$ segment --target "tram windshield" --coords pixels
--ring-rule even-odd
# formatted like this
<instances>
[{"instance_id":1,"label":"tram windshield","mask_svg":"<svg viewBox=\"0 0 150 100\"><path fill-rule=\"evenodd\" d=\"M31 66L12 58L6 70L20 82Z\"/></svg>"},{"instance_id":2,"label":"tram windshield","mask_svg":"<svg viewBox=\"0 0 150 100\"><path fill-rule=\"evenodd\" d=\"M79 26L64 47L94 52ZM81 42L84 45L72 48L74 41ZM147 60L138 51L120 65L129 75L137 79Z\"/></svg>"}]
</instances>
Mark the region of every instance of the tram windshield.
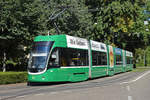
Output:
<instances>
[{"instance_id":1,"label":"tram windshield","mask_svg":"<svg viewBox=\"0 0 150 100\"><path fill-rule=\"evenodd\" d=\"M36 42L33 44L32 51L30 56L28 68L29 72L33 72L34 73L43 71L46 67L46 65L49 53L53 44L53 42L51 41L43 41L45 42L41 41L43 42Z\"/></svg>"}]
</instances>

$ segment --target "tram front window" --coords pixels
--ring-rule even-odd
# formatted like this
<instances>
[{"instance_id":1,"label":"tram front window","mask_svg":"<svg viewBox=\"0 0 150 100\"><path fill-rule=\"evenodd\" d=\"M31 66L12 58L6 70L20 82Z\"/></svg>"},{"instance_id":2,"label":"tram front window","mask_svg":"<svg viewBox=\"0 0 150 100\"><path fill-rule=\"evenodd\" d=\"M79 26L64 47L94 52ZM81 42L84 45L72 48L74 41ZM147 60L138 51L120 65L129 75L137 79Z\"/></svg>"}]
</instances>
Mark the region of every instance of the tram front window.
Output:
<instances>
[{"instance_id":1,"label":"tram front window","mask_svg":"<svg viewBox=\"0 0 150 100\"><path fill-rule=\"evenodd\" d=\"M49 53L53 44L53 42L51 41L49 42L35 42L32 48L31 57L30 55L28 70L30 71L28 72L33 72L34 73L43 71L46 67L46 65Z\"/></svg>"}]
</instances>

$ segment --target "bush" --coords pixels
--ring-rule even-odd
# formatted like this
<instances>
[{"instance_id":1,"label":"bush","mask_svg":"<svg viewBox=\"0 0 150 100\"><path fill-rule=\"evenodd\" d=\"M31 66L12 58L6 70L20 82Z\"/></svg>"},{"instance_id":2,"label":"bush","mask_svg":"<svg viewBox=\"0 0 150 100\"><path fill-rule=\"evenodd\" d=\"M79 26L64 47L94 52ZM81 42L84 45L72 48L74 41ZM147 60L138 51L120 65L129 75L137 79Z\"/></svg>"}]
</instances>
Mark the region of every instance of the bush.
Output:
<instances>
[{"instance_id":1,"label":"bush","mask_svg":"<svg viewBox=\"0 0 150 100\"><path fill-rule=\"evenodd\" d=\"M146 65L149 66L150 66L150 46L149 46L145 49L140 49L142 48L136 49L135 56L136 62L136 66L141 66L139 67L144 66L145 66L144 63L144 53L145 51L145 55Z\"/></svg>"},{"instance_id":2,"label":"bush","mask_svg":"<svg viewBox=\"0 0 150 100\"><path fill-rule=\"evenodd\" d=\"M0 72L0 84L8 84L17 83L26 82L27 80L27 72Z\"/></svg>"}]
</instances>

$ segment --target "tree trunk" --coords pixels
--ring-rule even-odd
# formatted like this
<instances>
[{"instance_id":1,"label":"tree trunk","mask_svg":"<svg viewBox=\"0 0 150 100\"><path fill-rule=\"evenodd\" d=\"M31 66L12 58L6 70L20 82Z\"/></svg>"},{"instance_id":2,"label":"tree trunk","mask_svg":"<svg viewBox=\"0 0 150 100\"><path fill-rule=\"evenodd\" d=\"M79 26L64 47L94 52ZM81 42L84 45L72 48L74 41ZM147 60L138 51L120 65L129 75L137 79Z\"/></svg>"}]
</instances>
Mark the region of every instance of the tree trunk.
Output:
<instances>
[{"instance_id":1,"label":"tree trunk","mask_svg":"<svg viewBox=\"0 0 150 100\"><path fill-rule=\"evenodd\" d=\"M6 72L6 54L4 50L3 61L3 72Z\"/></svg>"}]
</instances>

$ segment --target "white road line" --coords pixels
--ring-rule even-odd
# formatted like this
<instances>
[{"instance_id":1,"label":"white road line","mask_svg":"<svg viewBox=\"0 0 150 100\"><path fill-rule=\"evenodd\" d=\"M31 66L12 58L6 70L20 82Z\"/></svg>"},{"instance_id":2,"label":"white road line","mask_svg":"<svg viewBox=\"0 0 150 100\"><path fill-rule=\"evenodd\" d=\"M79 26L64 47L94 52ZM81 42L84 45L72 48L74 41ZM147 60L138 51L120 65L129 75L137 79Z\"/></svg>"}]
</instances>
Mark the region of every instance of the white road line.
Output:
<instances>
[{"instance_id":1,"label":"white road line","mask_svg":"<svg viewBox=\"0 0 150 100\"><path fill-rule=\"evenodd\" d=\"M126 87L129 92L130 90L130 86L128 86Z\"/></svg>"},{"instance_id":2,"label":"white road line","mask_svg":"<svg viewBox=\"0 0 150 100\"><path fill-rule=\"evenodd\" d=\"M133 96L128 96L128 100L133 100L132 97Z\"/></svg>"},{"instance_id":3,"label":"white road line","mask_svg":"<svg viewBox=\"0 0 150 100\"><path fill-rule=\"evenodd\" d=\"M26 96L20 96L16 97L17 99L20 98L24 98Z\"/></svg>"},{"instance_id":4,"label":"white road line","mask_svg":"<svg viewBox=\"0 0 150 100\"><path fill-rule=\"evenodd\" d=\"M71 93L73 91L67 90L62 92L66 93Z\"/></svg>"},{"instance_id":5,"label":"white road line","mask_svg":"<svg viewBox=\"0 0 150 100\"><path fill-rule=\"evenodd\" d=\"M35 94L35 96L40 96L45 94L41 93L39 94Z\"/></svg>"},{"instance_id":6,"label":"white road line","mask_svg":"<svg viewBox=\"0 0 150 100\"><path fill-rule=\"evenodd\" d=\"M59 92L50 92L50 94L57 94Z\"/></svg>"},{"instance_id":7,"label":"white road line","mask_svg":"<svg viewBox=\"0 0 150 100\"><path fill-rule=\"evenodd\" d=\"M150 73L150 71L149 71L145 73L134 80L132 81L134 82L140 79Z\"/></svg>"},{"instance_id":8,"label":"white road line","mask_svg":"<svg viewBox=\"0 0 150 100\"><path fill-rule=\"evenodd\" d=\"M135 79L127 82L123 82L119 84L122 84L131 83L135 82L140 79L144 77L145 76L150 73L150 71L147 71L147 72L143 74Z\"/></svg>"}]
</instances>

